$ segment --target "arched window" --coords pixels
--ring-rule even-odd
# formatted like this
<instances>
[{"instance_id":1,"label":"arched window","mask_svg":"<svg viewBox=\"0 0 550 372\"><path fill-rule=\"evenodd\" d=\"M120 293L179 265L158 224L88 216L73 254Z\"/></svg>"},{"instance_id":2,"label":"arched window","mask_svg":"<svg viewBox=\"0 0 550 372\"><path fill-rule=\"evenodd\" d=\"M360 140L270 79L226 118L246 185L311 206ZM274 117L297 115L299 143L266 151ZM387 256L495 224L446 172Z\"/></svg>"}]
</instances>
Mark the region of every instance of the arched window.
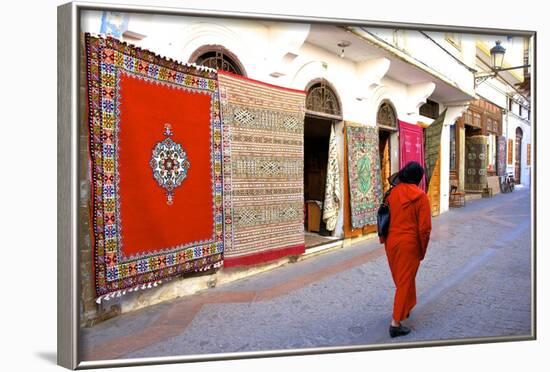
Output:
<instances>
[{"instance_id":1,"label":"arched window","mask_svg":"<svg viewBox=\"0 0 550 372\"><path fill-rule=\"evenodd\" d=\"M392 128L397 129L397 116L393 107L389 102L383 102L380 106L377 113L377 125L383 127Z\"/></svg>"},{"instance_id":2,"label":"arched window","mask_svg":"<svg viewBox=\"0 0 550 372\"><path fill-rule=\"evenodd\" d=\"M220 46L206 46L200 48L191 55L190 62L199 65L225 71L239 75L246 76L244 69L242 65L234 54L230 52L226 49Z\"/></svg>"},{"instance_id":3,"label":"arched window","mask_svg":"<svg viewBox=\"0 0 550 372\"><path fill-rule=\"evenodd\" d=\"M522 138L523 136L523 129L522 131L521 127L517 127L516 130L516 137Z\"/></svg>"},{"instance_id":4,"label":"arched window","mask_svg":"<svg viewBox=\"0 0 550 372\"><path fill-rule=\"evenodd\" d=\"M313 112L318 113L327 114L332 116L341 117L342 113L340 105L336 94L325 81L321 81L313 84L308 91L306 101L306 109Z\"/></svg>"}]
</instances>

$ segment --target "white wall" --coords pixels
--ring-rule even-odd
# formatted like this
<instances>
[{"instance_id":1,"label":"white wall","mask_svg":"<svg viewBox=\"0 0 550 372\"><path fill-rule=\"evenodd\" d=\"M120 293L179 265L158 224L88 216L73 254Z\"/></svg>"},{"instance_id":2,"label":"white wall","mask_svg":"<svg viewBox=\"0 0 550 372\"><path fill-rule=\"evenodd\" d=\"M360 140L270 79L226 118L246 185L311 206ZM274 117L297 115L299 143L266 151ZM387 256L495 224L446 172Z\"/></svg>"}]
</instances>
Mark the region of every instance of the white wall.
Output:
<instances>
[{"instance_id":1,"label":"white wall","mask_svg":"<svg viewBox=\"0 0 550 372\"><path fill-rule=\"evenodd\" d=\"M221 45L233 53L244 67L247 77L286 87L303 90L314 80L325 79L332 85L341 103L344 120L367 125L376 125L376 114L382 101L388 100L395 109L399 120L415 123L419 120L418 109L434 91L436 83L427 81L414 84L406 84L386 75L392 62L389 58L375 57L359 63L344 59L306 41L310 26L296 24L205 18L180 17L160 15L130 14L128 30L147 36L141 40L128 40L129 42L185 63L197 49L205 45ZM393 30L377 30L378 34L387 38L455 83L466 91L472 91L473 79L471 73L424 36L416 31L404 31L393 34ZM460 106L449 109L442 135L441 148L441 212L448 210L449 144L449 127L466 107ZM83 12L82 31L99 33L101 12ZM475 48L472 40L464 40L462 49L456 56L470 62ZM398 170L398 134L392 136L391 171ZM337 129L342 185L343 191L343 140L342 123L338 123ZM343 234L343 204L334 235ZM429 33L440 44L446 43L442 33ZM441 103L441 111L446 107Z\"/></svg>"},{"instance_id":2,"label":"white wall","mask_svg":"<svg viewBox=\"0 0 550 372\"><path fill-rule=\"evenodd\" d=\"M515 172L515 166L516 154L515 150L516 142L516 130L519 126L523 132L521 152L521 184L525 186L531 186L531 169L533 158L531 155L531 165L527 166L527 144L529 144L533 147L531 140L531 127L529 122L512 113L508 113L507 117L508 121L507 138L513 140L514 147L512 164L507 164L507 172ZM530 150L533 151L533 148Z\"/></svg>"},{"instance_id":3,"label":"white wall","mask_svg":"<svg viewBox=\"0 0 550 372\"><path fill-rule=\"evenodd\" d=\"M506 95L510 88L502 83L496 79L490 79L480 84L476 89L476 92L485 99L502 108L507 108L507 97Z\"/></svg>"},{"instance_id":4,"label":"white wall","mask_svg":"<svg viewBox=\"0 0 550 372\"><path fill-rule=\"evenodd\" d=\"M428 37L419 31L411 30L397 30L382 28L369 28L368 30L388 43L403 51L426 66L437 72L455 84L461 89L468 92L473 92L473 77L471 72L464 66L459 63L453 56L460 60L471 67L475 59L475 40L470 37L466 37L462 38L460 50L455 48L445 39L445 34L440 32L425 32ZM452 56L442 50L439 46L445 48Z\"/></svg>"}]
</instances>

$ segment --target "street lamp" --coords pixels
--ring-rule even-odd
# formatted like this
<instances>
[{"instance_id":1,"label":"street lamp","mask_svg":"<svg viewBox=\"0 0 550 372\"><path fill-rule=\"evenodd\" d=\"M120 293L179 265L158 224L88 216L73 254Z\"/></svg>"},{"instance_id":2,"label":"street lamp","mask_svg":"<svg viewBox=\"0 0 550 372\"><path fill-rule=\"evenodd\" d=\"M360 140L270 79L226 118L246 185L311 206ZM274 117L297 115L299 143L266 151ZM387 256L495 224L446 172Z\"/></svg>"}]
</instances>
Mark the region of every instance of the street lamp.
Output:
<instances>
[{"instance_id":1,"label":"street lamp","mask_svg":"<svg viewBox=\"0 0 550 372\"><path fill-rule=\"evenodd\" d=\"M506 50L501 44L501 40L497 40L494 45L490 50L492 64L491 68L491 72L486 72L476 73L474 77L474 86L476 87L489 78L493 78L497 76L499 72L528 67L531 65L526 65L518 66L514 67L502 68L504 57Z\"/></svg>"},{"instance_id":2,"label":"street lamp","mask_svg":"<svg viewBox=\"0 0 550 372\"><path fill-rule=\"evenodd\" d=\"M497 40L496 45L492 48L490 50L492 61L493 70L501 70L504 57L506 50L501 44L501 40Z\"/></svg>"}]
</instances>

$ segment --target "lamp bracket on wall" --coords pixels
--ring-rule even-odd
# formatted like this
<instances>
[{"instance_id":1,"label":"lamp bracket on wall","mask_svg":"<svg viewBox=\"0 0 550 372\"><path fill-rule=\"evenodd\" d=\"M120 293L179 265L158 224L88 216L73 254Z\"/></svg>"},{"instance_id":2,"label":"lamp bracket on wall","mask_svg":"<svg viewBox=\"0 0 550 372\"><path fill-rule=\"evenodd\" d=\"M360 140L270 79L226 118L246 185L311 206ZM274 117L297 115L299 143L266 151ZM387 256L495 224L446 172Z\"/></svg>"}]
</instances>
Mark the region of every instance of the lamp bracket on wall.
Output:
<instances>
[{"instance_id":1,"label":"lamp bracket on wall","mask_svg":"<svg viewBox=\"0 0 550 372\"><path fill-rule=\"evenodd\" d=\"M497 76L497 72L491 72L489 73L483 73L475 74L474 79L474 86L477 87L482 83L490 78L493 78Z\"/></svg>"}]
</instances>

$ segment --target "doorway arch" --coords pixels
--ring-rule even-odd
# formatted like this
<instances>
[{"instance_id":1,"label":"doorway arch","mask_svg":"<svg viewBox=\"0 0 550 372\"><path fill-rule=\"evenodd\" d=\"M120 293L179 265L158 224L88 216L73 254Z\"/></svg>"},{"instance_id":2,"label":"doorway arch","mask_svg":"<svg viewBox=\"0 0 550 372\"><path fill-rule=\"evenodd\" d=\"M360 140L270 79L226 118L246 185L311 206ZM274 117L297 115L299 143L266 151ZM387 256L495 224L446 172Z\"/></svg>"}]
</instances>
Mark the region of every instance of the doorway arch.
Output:
<instances>
[{"instance_id":1,"label":"doorway arch","mask_svg":"<svg viewBox=\"0 0 550 372\"><path fill-rule=\"evenodd\" d=\"M309 83L306 89L307 93L306 100L306 114L309 115L329 117L340 120L342 120L342 105L339 97L332 85L324 79L316 79Z\"/></svg>"},{"instance_id":2,"label":"doorway arch","mask_svg":"<svg viewBox=\"0 0 550 372\"><path fill-rule=\"evenodd\" d=\"M379 148L380 169L383 191L386 192L390 187L388 179L392 173L398 170L397 159L395 159L395 151L391 151L395 148L398 148L397 125L397 115L393 104L388 100L383 100L379 106L376 115L376 124L378 128Z\"/></svg>"},{"instance_id":3,"label":"doorway arch","mask_svg":"<svg viewBox=\"0 0 550 372\"><path fill-rule=\"evenodd\" d=\"M306 248L333 241L328 237L332 235L338 235L339 231L333 220L328 224L322 217L326 206L325 202L327 182L334 184L334 167L328 167L330 157L338 162L337 155L334 151L335 136L333 139L333 151L329 152L331 134L336 135L335 125L343 120L341 102L337 93L331 84L323 78L311 80L306 89L306 109L304 121L304 199L306 203L306 215L305 238ZM328 207L334 208L334 204L328 203Z\"/></svg>"},{"instance_id":4,"label":"doorway arch","mask_svg":"<svg viewBox=\"0 0 550 372\"><path fill-rule=\"evenodd\" d=\"M378 127L389 130L397 130L397 115L394 107L392 103L388 100L383 100L379 106L377 111L376 122Z\"/></svg>"}]
</instances>

